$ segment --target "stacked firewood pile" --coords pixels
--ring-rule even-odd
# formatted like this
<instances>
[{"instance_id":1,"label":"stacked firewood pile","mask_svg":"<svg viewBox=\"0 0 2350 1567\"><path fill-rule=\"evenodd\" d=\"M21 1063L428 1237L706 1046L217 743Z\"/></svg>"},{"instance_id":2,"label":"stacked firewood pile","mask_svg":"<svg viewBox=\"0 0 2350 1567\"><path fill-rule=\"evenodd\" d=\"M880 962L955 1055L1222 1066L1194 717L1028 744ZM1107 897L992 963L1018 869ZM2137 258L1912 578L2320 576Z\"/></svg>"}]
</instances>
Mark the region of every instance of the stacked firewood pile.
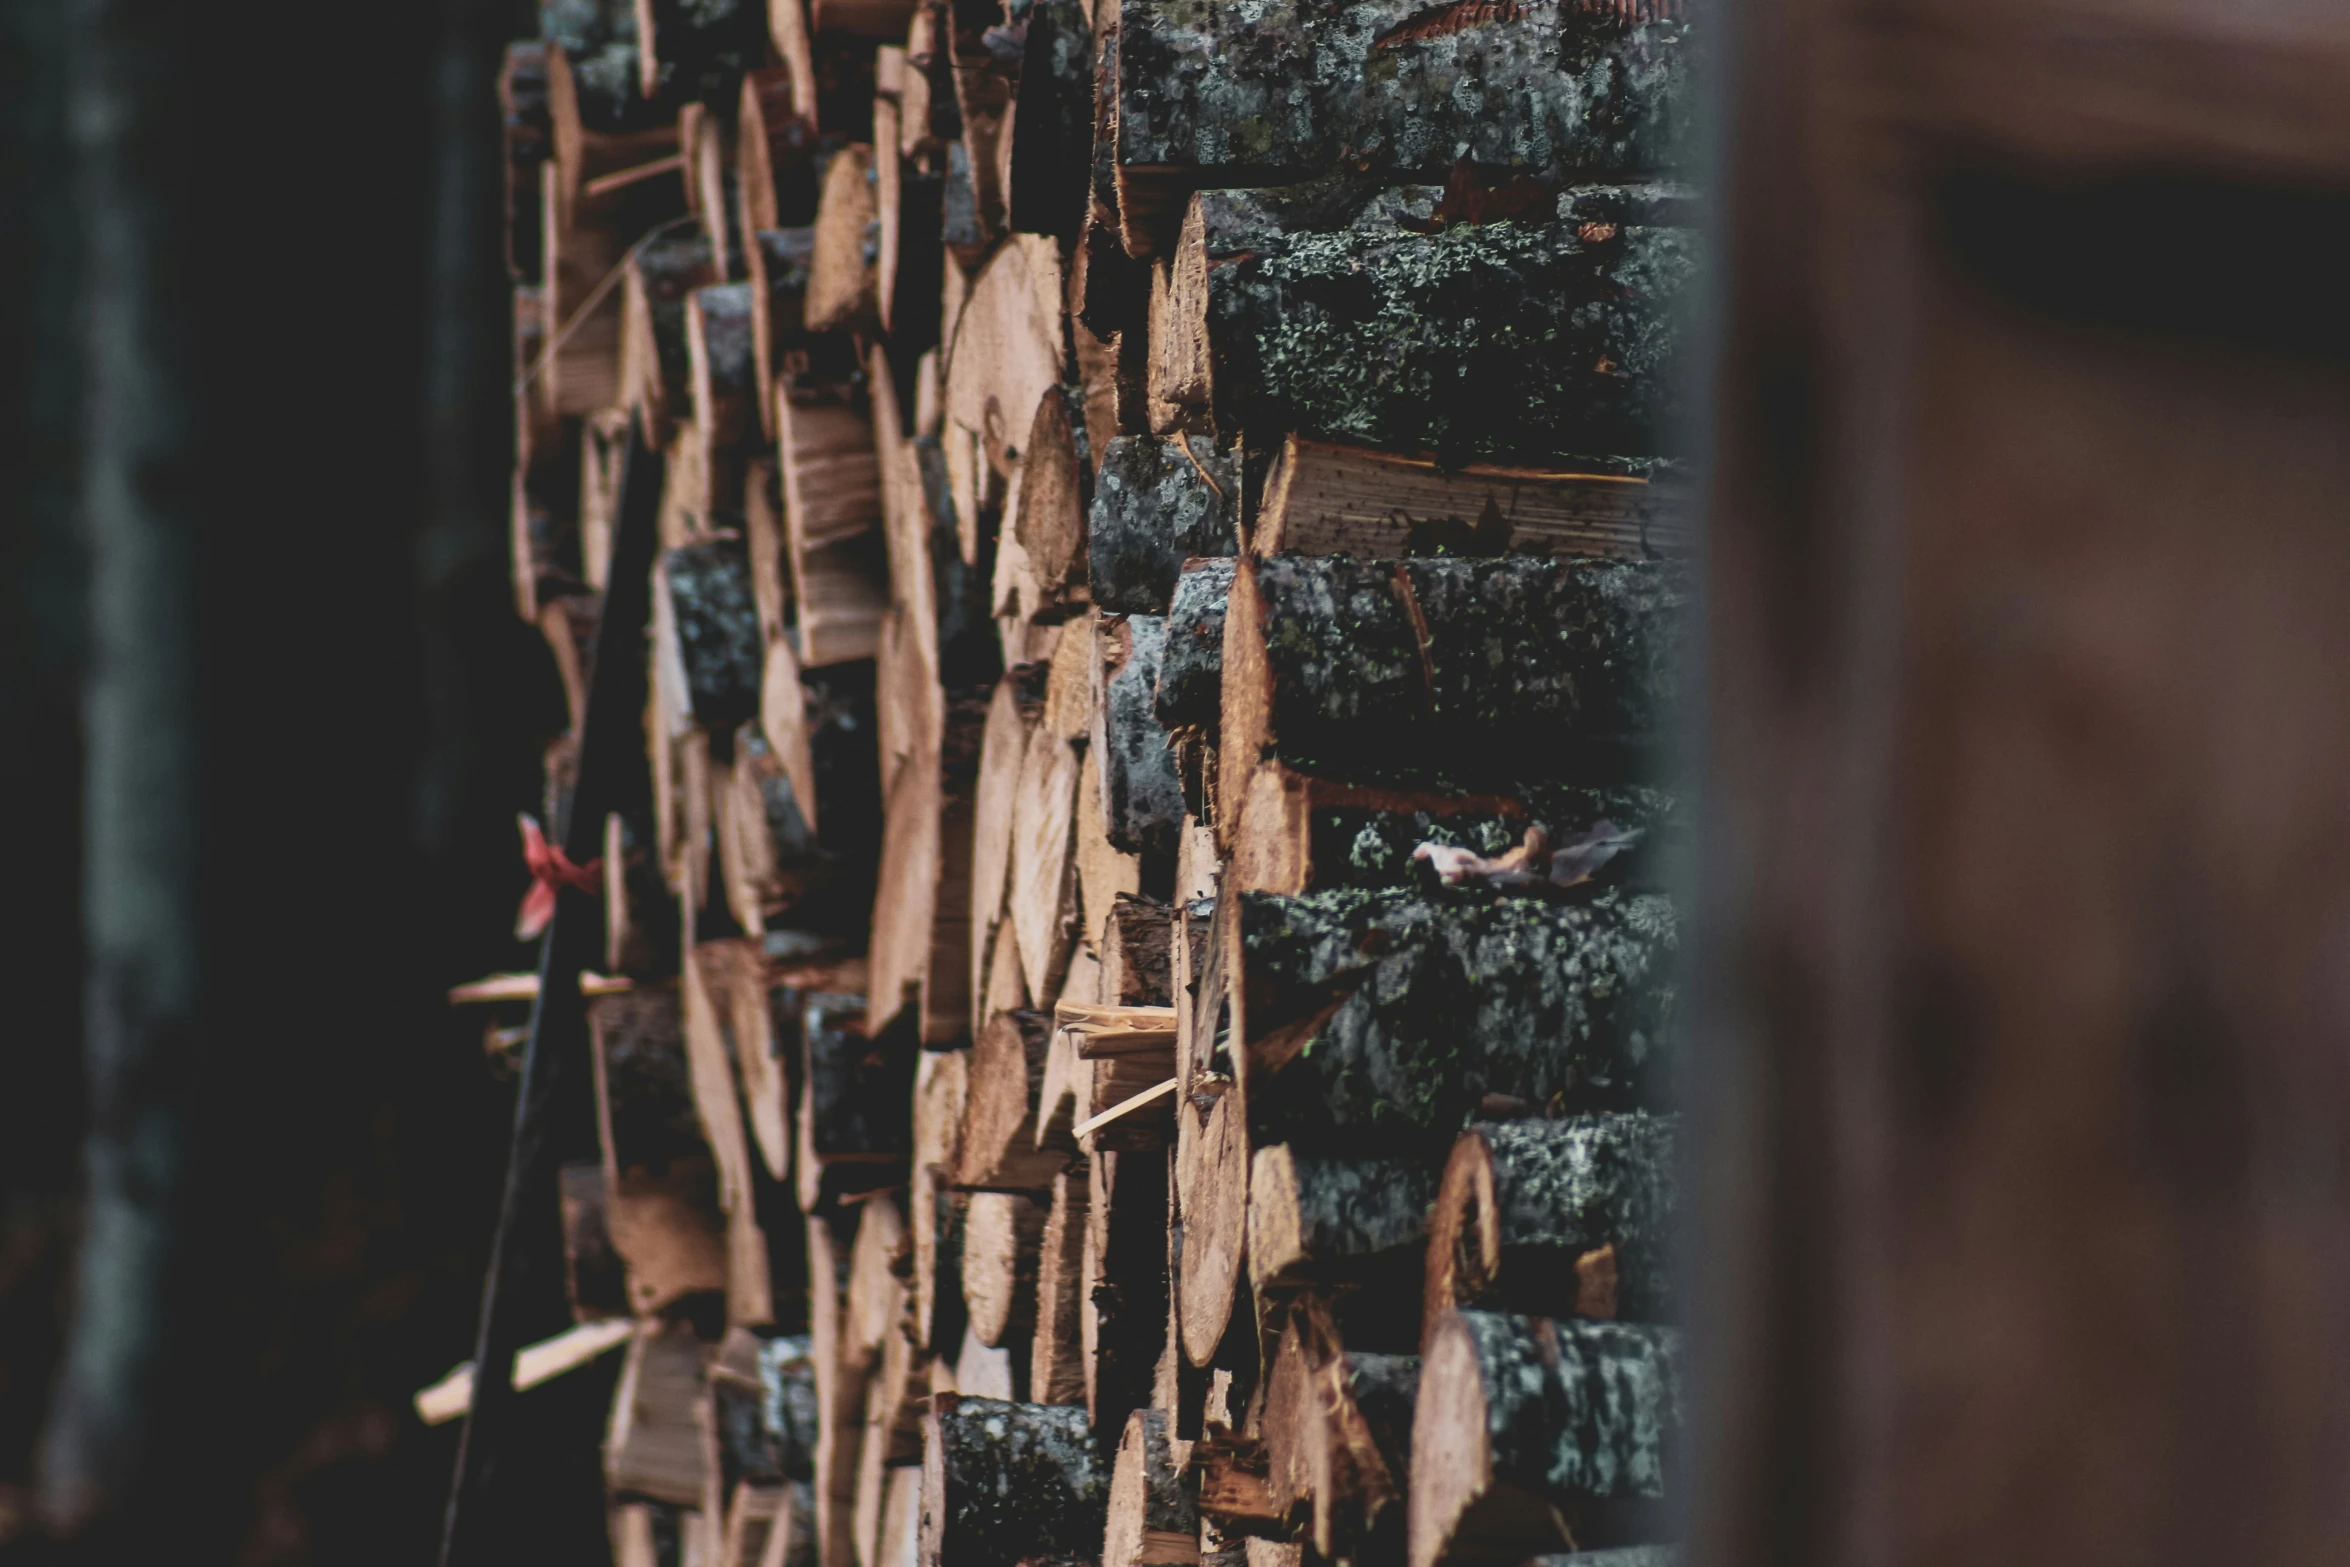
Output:
<instances>
[{"instance_id":1,"label":"stacked firewood pile","mask_svg":"<svg viewBox=\"0 0 2350 1567\"><path fill-rule=\"evenodd\" d=\"M547 869L602 887L609 974L589 1003L602 1157L563 1181L577 1311L636 1321L603 1449L618 1559L746 1567L1496 1561L1578 1550L1665 1561L1682 1401L1673 1278L1676 907L1658 885L1681 825L1661 769L1686 589L1673 434L1695 245L1685 168L1696 29L1671 7L1263 0L544 0L542 37L510 47L504 72L517 373L513 549L518 607L545 631L580 726L606 614L643 615L647 789L602 822L600 865ZM548 812L560 820L580 757L570 741L549 753Z\"/></svg>"}]
</instances>

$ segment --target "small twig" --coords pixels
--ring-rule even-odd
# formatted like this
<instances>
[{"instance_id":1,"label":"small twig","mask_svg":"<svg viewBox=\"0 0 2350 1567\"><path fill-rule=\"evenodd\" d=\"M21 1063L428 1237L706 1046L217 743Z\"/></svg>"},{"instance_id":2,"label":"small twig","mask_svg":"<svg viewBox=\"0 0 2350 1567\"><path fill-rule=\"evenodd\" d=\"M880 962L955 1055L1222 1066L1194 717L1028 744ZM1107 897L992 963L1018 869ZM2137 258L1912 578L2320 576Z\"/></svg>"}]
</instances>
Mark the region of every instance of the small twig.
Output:
<instances>
[{"instance_id":1,"label":"small twig","mask_svg":"<svg viewBox=\"0 0 2350 1567\"><path fill-rule=\"evenodd\" d=\"M1176 440L1184 454L1220 503L1226 498L1221 487L1196 456L1190 445L1187 432L1178 429L1176 433Z\"/></svg>"},{"instance_id":2,"label":"small twig","mask_svg":"<svg viewBox=\"0 0 2350 1567\"><path fill-rule=\"evenodd\" d=\"M688 215L659 224L638 239L600 280L565 322L526 371L513 384L513 395L519 397L548 368L556 354L601 302L622 275L626 267L648 245L663 234L682 226L700 224L699 217Z\"/></svg>"}]
</instances>

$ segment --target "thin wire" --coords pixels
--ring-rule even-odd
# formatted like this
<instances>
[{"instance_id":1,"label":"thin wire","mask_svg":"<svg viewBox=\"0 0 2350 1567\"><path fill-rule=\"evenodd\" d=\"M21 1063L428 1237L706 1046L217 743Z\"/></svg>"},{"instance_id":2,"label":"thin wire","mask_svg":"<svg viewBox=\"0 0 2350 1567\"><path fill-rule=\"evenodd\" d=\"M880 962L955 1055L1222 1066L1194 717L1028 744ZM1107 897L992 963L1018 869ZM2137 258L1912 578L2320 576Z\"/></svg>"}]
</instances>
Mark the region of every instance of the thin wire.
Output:
<instances>
[{"instance_id":1,"label":"thin wire","mask_svg":"<svg viewBox=\"0 0 2350 1567\"><path fill-rule=\"evenodd\" d=\"M669 231L685 225L699 225L702 220L698 214L688 214L657 225L641 236L605 274L570 316L534 362L513 384L512 394L519 398L552 363L556 355L587 317L591 315L621 277L629 263L638 257L646 246Z\"/></svg>"}]
</instances>

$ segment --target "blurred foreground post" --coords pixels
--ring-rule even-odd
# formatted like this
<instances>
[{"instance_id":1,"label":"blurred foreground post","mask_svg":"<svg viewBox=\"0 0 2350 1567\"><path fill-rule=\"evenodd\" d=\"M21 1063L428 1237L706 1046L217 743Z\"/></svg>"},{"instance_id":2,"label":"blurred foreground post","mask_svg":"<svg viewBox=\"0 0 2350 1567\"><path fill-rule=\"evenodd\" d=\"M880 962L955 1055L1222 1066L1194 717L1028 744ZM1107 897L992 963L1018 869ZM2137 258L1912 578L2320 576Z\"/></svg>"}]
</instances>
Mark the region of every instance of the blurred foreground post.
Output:
<instances>
[{"instance_id":1,"label":"blurred foreground post","mask_svg":"<svg viewBox=\"0 0 2350 1567\"><path fill-rule=\"evenodd\" d=\"M195 524L187 314L174 297L191 231L175 161L186 134L192 13L148 0L93 0L73 8L68 52L75 191L84 261L79 329L83 373L81 499L89 584L87 672L84 685L84 896L89 1127L85 1143L85 1214L70 1340L43 1438L40 1504L52 1527L71 1532L124 1505L140 1473L161 1365L164 1285L186 1137L182 1100L197 1042Z\"/></svg>"},{"instance_id":2,"label":"blurred foreground post","mask_svg":"<svg viewBox=\"0 0 2350 1567\"><path fill-rule=\"evenodd\" d=\"M1709 1564L2308 1563L2350 1560L2350 698L2350 15L2339 8L2064 0L1759 0L1743 9L1729 147L1728 286L1710 578L1715 1067L1709 1071L1707 1497L1698 1530Z\"/></svg>"}]
</instances>

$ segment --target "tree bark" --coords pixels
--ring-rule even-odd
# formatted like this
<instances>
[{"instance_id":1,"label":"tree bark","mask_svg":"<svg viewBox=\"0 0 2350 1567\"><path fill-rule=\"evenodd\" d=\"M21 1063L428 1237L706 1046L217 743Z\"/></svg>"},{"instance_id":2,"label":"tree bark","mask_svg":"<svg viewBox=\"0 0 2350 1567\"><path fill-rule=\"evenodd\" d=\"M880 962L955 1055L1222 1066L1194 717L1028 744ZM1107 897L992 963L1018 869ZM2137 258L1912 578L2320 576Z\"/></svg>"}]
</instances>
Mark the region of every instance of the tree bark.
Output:
<instances>
[{"instance_id":1,"label":"tree bark","mask_svg":"<svg viewBox=\"0 0 2350 1567\"><path fill-rule=\"evenodd\" d=\"M753 285L746 282L731 282L695 289L687 298L686 316L690 401L695 426L702 441L713 451L742 444L762 427L755 403L758 393L754 331Z\"/></svg>"},{"instance_id":2,"label":"tree bark","mask_svg":"<svg viewBox=\"0 0 2350 1567\"><path fill-rule=\"evenodd\" d=\"M1330 1160L1299 1156L1284 1144L1255 1150L1248 1184L1248 1267L1257 1289L1368 1280L1385 1284L1399 1271L1417 1273L1437 1181L1426 1164L1402 1159Z\"/></svg>"},{"instance_id":3,"label":"tree bark","mask_svg":"<svg viewBox=\"0 0 2350 1567\"><path fill-rule=\"evenodd\" d=\"M1495 787L1520 780L1626 772L1635 766L1679 696L1678 642L1687 578L1679 568L1656 562L1437 559L1382 563L1279 556L1243 563L1236 573L1225 627L1219 761L1237 767L1274 757L1305 771L1368 782L1416 780L1455 787Z\"/></svg>"},{"instance_id":4,"label":"tree bark","mask_svg":"<svg viewBox=\"0 0 2350 1567\"><path fill-rule=\"evenodd\" d=\"M1250 213L1236 218L1230 192L1195 200L1154 327L1153 406L1192 410L1271 448L1288 434L1432 456L1447 468L1472 461L1557 468L1601 463L1603 472L1662 455L1683 412L1682 318L1696 281L1698 231L1669 224L1597 223L1550 215L1416 233L1376 206L1345 228L1285 230Z\"/></svg>"},{"instance_id":5,"label":"tree bark","mask_svg":"<svg viewBox=\"0 0 2350 1567\"><path fill-rule=\"evenodd\" d=\"M1213 558L1186 562L1169 599L1166 642L1155 702L1157 720L1167 729L1216 729L1221 714L1226 620L1237 562Z\"/></svg>"},{"instance_id":6,"label":"tree bark","mask_svg":"<svg viewBox=\"0 0 2350 1567\"><path fill-rule=\"evenodd\" d=\"M1168 737L1154 712L1167 641L1166 620L1156 615L1109 616L1097 622L1098 686L1092 706L1092 749L1100 761L1103 807L1110 844L1125 852L1172 858L1184 816L1182 791Z\"/></svg>"},{"instance_id":7,"label":"tree bark","mask_svg":"<svg viewBox=\"0 0 2350 1567\"><path fill-rule=\"evenodd\" d=\"M1106 913L1101 950L1103 999L1106 1004L1128 1006L1171 1006L1173 1002L1170 961L1172 911L1163 903L1136 895L1119 895Z\"/></svg>"},{"instance_id":8,"label":"tree bark","mask_svg":"<svg viewBox=\"0 0 2350 1567\"><path fill-rule=\"evenodd\" d=\"M1415 0L1381 0L1332 12L1286 2L1246 14L1136 0L1117 8L1119 41L1116 166L1120 212L1130 254L1152 254L1155 222L1192 188L1294 183L1348 165L1377 180L1441 179L1459 162L1584 180L1677 170L1693 157L1692 55L1702 35L1672 7L1427 10Z\"/></svg>"},{"instance_id":9,"label":"tree bark","mask_svg":"<svg viewBox=\"0 0 2350 1567\"><path fill-rule=\"evenodd\" d=\"M1598 1538L1611 1530L1656 1526L1638 1511L1593 1505L1664 1498L1682 1422L1679 1337L1674 1329L1524 1318L1469 1311L1452 1314L1432 1331L1413 1419L1408 1561L1418 1567L1458 1558L1522 1557L1581 1544L1632 1543Z\"/></svg>"},{"instance_id":10,"label":"tree bark","mask_svg":"<svg viewBox=\"0 0 2350 1567\"><path fill-rule=\"evenodd\" d=\"M1018 93L1012 106L1006 199L1008 225L1014 230L1054 235L1065 244L1076 239L1086 212L1095 88L1092 70L1096 45L1088 7L1079 0L1040 0L1028 10Z\"/></svg>"},{"instance_id":11,"label":"tree bark","mask_svg":"<svg viewBox=\"0 0 2350 1567\"><path fill-rule=\"evenodd\" d=\"M737 727L758 714L762 665L756 607L751 590L747 557L740 539L715 538L666 551L661 560L661 592L656 627L656 674L682 678L684 711L708 738L714 759L730 761Z\"/></svg>"},{"instance_id":12,"label":"tree bark","mask_svg":"<svg viewBox=\"0 0 2350 1567\"><path fill-rule=\"evenodd\" d=\"M777 436L775 394L780 369L806 339L804 304L814 246L813 227L760 229L751 234L744 250L753 310L752 342L758 422L761 433L771 439Z\"/></svg>"},{"instance_id":13,"label":"tree bark","mask_svg":"<svg viewBox=\"0 0 2350 1567\"><path fill-rule=\"evenodd\" d=\"M1094 604L1108 612L1167 615L1187 560L1236 554L1241 478L1238 450L1203 438L1183 442L1156 436L1118 436L1107 443L1090 516L1090 580Z\"/></svg>"},{"instance_id":14,"label":"tree bark","mask_svg":"<svg viewBox=\"0 0 2350 1567\"><path fill-rule=\"evenodd\" d=\"M1170 1448L1170 1414L1164 1410L1135 1410L1127 1418L1117 1450L1107 1501L1107 1522L1099 1567L1181 1567L1199 1561L1199 1515L1188 1478L1178 1467Z\"/></svg>"},{"instance_id":15,"label":"tree bark","mask_svg":"<svg viewBox=\"0 0 2350 1567\"><path fill-rule=\"evenodd\" d=\"M686 300L695 290L720 282L710 243L700 233L683 232L654 237L633 248L622 276L617 359L620 401L642 416L648 439L666 447L689 405L691 364L686 322ZM564 311L560 301L550 300L552 331L560 331Z\"/></svg>"},{"instance_id":16,"label":"tree bark","mask_svg":"<svg viewBox=\"0 0 2350 1567\"><path fill-rule=\"evenodd\" d=\"M921 1547L922 1567L1006 1567L1037 1558L1093 1559L1103 1538L1109 1477L1097 1463L1084 1415L1073 1407L1010 1403L940 1394L924 1424L924 1512Z\"/></svg>"},{"instance_id":17,"label":"tree bark","mask_svg":"<svg viewBox=\"0 0 2350 1567\"><path fill-rule=\"evenodd\" d=\"M911 1154L911 1111L915 1049L903 1038L869 1036L864 996L818 993L804 1001L803 1147L820 1163L895 1163Z\"/></svg>"},{"instance_id":18,"label":"tree bark","mask_svg":"<svg viewBox=\"0 0 2350 1567\"><path fill-rule=\"evenodd\" d=\"M1487 1124L1468 1128L1453 1149L1428 1225L1425 1320L1433 1324L1448 1310L1470 1307L1533 1316L1669 1320L1675 1313L1674 1271L1677 1116L1634 1112Z\"/></svg>"},{"instance_id":19,"label":"tree bark","mask_svg":"<svg viewBox=\"0 0 2350 1567\"><path fill-rule=\"evenodd\" d=\"M1478 895L1343 891L1292 898L1243 893L1234 936L1245 1015L1233 1032L1246 1040L1247 1098L1254 1143L1293 1142L1299 1153L1335 1157L1393 1156L1408 1148L1435 1160L1490 1095L1547 1108L1617 1108L1655 1102L1669 1086L1678 934L1673 906L1662 895L1609 892L1580 905Z\"/></svg>"}]
</instances>

